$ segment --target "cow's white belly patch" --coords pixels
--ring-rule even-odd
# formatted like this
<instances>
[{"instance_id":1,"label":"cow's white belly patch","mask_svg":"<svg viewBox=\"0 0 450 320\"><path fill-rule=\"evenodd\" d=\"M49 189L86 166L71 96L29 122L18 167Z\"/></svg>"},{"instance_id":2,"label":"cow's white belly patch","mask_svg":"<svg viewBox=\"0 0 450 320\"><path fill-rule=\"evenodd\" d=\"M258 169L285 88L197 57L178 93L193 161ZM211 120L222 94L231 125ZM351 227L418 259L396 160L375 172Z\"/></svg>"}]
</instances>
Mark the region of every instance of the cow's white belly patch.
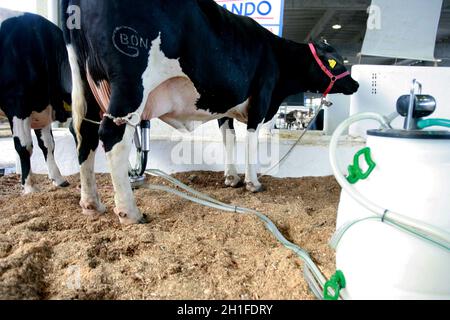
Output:
<instances>
[{"instance_id":1,"label":"cow's white belly patch","mask_svg":"<svg viewBox=\"0 0 450 320\"><path fill-rule=\"evenodd\" d=\"M31 117L30 115L31 121L30 125L32 129L42 129L46 127L51 124L54 120L53 109L50 105L45 110L40 113L34 112L32 112ZM0 106L0 119L2 118L6 118L6 115L2 110Z\"/></svg>"},{"instance_id":2,"label":"cow's white belly patch","mask_svg":"<svg viewBox=\"0 0 450 320\"><path fill-rule=\"evenodd\" d=\"M200 123L225 117L234 118L243 122L247 122L247 118L249 105L249 99L236 107L230 106L230 110L225 114L219 114L197 108L197 103L200 98L200 95L192 82L182 69L178 59L170 59L165 56L161 49L161 34L152 43L149 55L148 65L143 75L144 99L140 112L142 113L144 119L148 120L158 118L177 129L192 131Z\"/></svg>"},{"instance_id":3,"label":"cow's white belly patch","mask_svg":"<svg viewBox=\"0 0 450 320\"><path fill-rule=\"evenodd\" d=\"M226 114L214 114L208 111L197 108L196 104L200 96L193 84L187 77L178 77L170 79L163 83L150 93L147 100L143 115L143 119L151 119L158 118L177 129L191 131L195 129L198 124L209 121L226 117L234 118L242 122L247 122L248 107L249 105L248 100L242 104L229 110Z\"/></svg>"},{"instance_id":4,"label":"cow's white belly patch","mask_svg":"<svg viewBox=\"0 0 450 320\"><path fill-rule=\"evenodd\" d=\"M52 106L49 105L45 110L39 113L37 112L32 112L31 117L30 115L31 121L31 129L42 129L50 125L54 120L54 114Z\"/></svg>"}]
</instances>

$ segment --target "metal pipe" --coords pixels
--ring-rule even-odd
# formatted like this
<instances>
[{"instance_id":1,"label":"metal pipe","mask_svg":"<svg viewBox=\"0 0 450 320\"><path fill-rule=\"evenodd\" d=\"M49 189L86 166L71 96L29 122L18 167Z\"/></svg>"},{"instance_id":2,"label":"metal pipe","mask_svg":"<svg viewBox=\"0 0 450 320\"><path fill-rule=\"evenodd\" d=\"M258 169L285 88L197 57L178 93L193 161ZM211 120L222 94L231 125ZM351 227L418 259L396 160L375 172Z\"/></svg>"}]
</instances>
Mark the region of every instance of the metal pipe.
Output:
<instances>
[{"instance_id":1,"label":"metal pipe","mask_svg":"<svg viewBox=\"0 0 450 320\"><path fill-rule=\"evenodd\" d=\"M141 122L141 147L143 152L149 152L150 150L150 137L151 125L150 121L147 121L145 120Z\"/></svg>"},{"instance_id":2,"label":"metal pipe","mask_svg":"<svg viewBox=\"0 0 450 320\"><path fill-rule=\"evenodd\" d=\"M419 88L419 94L423 93L422 92L422 84L415 79L414 79L410 93L410 97L408 113L405 124L405 130L412 130L413 128L413 118L414 112L415 98L415 94L416 84L418 84Z\"/></svg>"}]
</instances>

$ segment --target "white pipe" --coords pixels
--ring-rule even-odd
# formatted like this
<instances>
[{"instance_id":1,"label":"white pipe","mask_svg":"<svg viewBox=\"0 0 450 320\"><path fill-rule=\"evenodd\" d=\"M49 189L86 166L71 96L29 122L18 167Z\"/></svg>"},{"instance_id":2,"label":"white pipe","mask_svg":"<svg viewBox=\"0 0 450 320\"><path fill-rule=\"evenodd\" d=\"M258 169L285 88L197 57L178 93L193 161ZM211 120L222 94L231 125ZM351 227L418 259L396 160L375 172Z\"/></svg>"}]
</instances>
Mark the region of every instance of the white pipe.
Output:
<instances>
[{"instance_id":1,"label":"white pipe","mask_svg":"<svg viewBox=\"0 0 450 320\"><path fill-rule=\"evenodd\" d=\"M57 25L59 25L59 15L58 4L58 0L47 0L48 19L52 22Z\"/></svg>"},{"instance_id":2,"label":"white pipe","mask_svg":"<svg viewBox=\"0 0 450 320\"><path fill-rule=\"evenodd\" d=\"M349 118L338 127L332 137L330 144L330 163L335 176L338 182L345 191L358 203L386 221L404 228L426 239L428 239L448 249L450 248L450 234L443 230L397 213L388 210L373 203L356 190L347 180L341 171L338 164L336 153L340 137L353 123L365 120L374 120L379 122L383 127L388 128L390 127L389 120L381 115L376 113L361 113Z\"/></svg>"}]
</instances>

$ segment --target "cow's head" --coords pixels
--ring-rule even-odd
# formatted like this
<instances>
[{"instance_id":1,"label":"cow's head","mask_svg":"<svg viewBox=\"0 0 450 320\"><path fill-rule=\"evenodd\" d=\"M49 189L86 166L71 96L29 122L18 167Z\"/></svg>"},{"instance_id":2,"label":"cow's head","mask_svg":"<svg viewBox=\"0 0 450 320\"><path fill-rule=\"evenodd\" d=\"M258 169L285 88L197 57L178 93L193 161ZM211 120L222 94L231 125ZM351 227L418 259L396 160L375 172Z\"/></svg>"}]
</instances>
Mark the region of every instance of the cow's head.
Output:
<instances>
[{"instance_id":1,"label":"cow's head","mask_svg":"<svg viewBox=\"0 0 450 320\"><path fill-rule=\"evenodd\" d=\"M314 57L313 62L310 68L310 78L309 91L327 94L334 94L341 93L347 95L353 94L358 91L359 86L358 82L353 79L345 66L342 56L337 53L336 50L324 41L316 42L309 45L311 52Z\"/></svg>"}]
</instances>

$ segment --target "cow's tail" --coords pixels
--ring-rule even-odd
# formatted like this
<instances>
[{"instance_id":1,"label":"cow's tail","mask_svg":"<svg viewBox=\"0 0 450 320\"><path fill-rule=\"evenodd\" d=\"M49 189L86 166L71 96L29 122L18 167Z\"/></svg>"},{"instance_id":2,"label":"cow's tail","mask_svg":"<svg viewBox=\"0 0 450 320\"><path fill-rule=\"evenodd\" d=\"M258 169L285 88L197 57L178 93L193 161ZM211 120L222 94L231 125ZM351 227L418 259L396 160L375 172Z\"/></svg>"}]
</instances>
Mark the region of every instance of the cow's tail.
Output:
<instances>
[{"instance_id":1,"label":"cow's tail","mask_svg":"<svg viewBox=\"0 0 450 320\"><path fill-rule=\"evenodd\" d=\"M74 48L71 44L67 46L68 51L70 66L72 74L72 111L73 125L76 135L78 143L78 149L81 145L82 140L81 133L81 127L82 123L85 118L87 110L87 105L85 97L84 87L80 67L79 60L76 53Z\"/></svg>"},{"instance_id":2,"label":"cow's tail","mask_svg":"<svg viewBox=\"0 0 450 320\"><path fill-rule=\"evenodd\" d=\"M68 29L67 22L69 18L68 9L70 4L70 0L60 0L60 8L59 6L60 12L60 25L63 32L64 38L66 42L66 43L70 43L70 30Z\"/></svg>"},{"instance_id":3,"label":"cow's tail","mask_svg":"<svg viewBox=\"0 0 450 320\"><path fill-rule=\"evenodd\" d=\"M71 0L60 0L60 13L61 21L60 21L64 37L67 47L68 59L71 72L71 88L72 96L71 94L73 126L77 139L78 144L78 148L80 148L82 140L81 131L81 125L86 116L87 110L82 73L82 65L75 49L75 45L72 41L73 32L68 27L69 14L68 10L73 1Z\"/></svg>"}]
</instances>

